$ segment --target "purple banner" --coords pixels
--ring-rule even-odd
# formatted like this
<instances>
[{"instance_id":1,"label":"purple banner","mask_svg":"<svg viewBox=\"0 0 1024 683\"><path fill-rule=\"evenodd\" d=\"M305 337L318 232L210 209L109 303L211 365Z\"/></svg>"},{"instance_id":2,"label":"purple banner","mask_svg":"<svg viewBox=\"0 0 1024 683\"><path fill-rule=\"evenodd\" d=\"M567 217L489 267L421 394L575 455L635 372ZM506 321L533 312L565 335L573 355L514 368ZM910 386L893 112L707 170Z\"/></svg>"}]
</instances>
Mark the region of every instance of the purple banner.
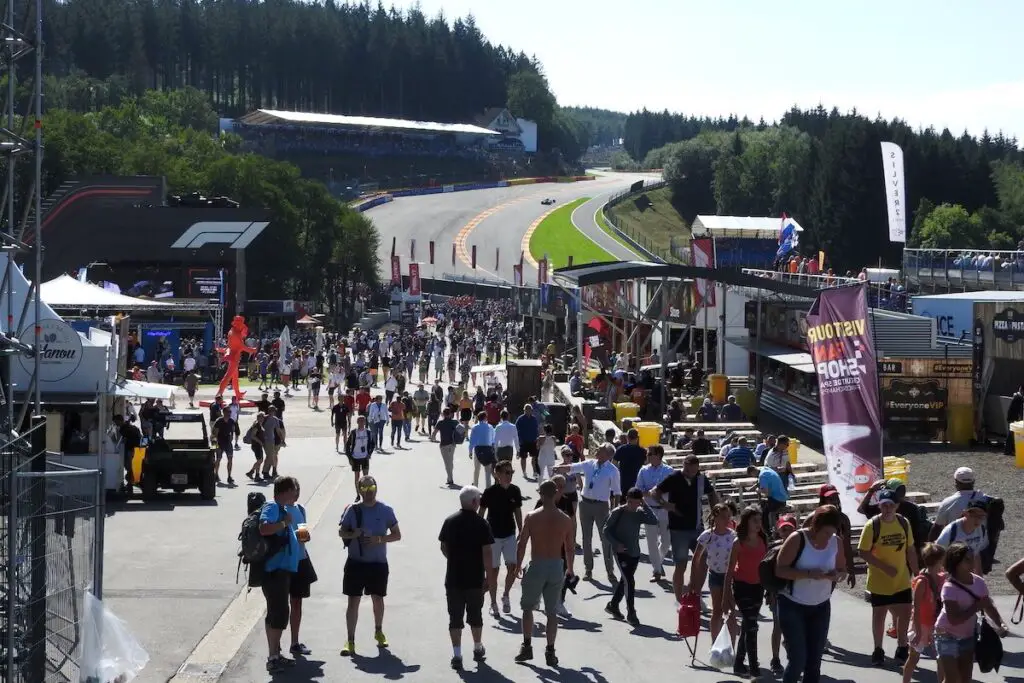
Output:
<instances>
[{"instance_id":1,"label":"purple banner","mask_svg":"<svg viewBox=\"0 0 1024 683\"><path fill-rule=\"evenodd\" d=\"M823 441L830 483L839 491L843 509L856 523L864 519L855 512L864 495L873 482L881 478L883 469L881 414L878 399L877 367L865 285L823 290L812 305L807 316L807 341L817 374L821 410Z\"/></svg>"}]
</instances>

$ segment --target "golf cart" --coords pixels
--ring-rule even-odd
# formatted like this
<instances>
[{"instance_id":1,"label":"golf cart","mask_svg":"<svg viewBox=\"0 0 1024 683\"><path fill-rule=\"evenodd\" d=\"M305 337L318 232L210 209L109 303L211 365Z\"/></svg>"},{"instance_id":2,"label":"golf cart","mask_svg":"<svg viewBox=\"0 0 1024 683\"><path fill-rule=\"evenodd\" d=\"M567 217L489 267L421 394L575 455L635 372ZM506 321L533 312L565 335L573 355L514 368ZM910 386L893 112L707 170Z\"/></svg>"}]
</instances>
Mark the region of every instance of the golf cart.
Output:
<instances>
[{"instance_id":1,"label":"golf cart","mask_svg":"<svg viewBox=\"0 0 1024 683\"><path fill-rule=\"evenodd\" d=\"M542 205L553 205L555 202L555 200L551 198L546 198L541 201Z\"/></svg>"},{"instance_id":2,"label":"golf cart","mask_svg":"<svg viewBox=\"0 0 1024 683\"><path fill-rule=\"evenodd\" d=\"M143 499L148 501L154 499L159 489L168 489L178 493L191 489L198 489L201 500L213 500L216 494L215 451L211 446L204 414L198 413L171 413L166 415L167 431L171 436L167 438L154 439L148 446L142 466L140 483Z\"/></svg>"}]
</instances>

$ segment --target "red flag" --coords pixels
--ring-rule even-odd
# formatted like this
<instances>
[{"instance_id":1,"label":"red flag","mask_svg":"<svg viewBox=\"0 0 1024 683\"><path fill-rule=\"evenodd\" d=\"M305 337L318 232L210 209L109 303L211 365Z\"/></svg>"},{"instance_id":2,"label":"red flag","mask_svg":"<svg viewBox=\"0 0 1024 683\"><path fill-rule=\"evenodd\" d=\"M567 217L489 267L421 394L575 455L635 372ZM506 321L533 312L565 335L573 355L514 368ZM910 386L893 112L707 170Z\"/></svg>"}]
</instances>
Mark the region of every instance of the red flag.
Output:
<instances>
[{"instance_id":1,"label":"red flag","mask_svg":"<svg viewBox=\"0 0 1024 683\"><path fill-rule=\"evenodd\" d=\"M432 239L429 243L429 264L434 266L435 255L434 257L435 251L435 244Z\"/></svg>"},{"instance_id":2,"label":"red flag","mask_svg":"<svg viewBox=\"0 0 1024 683\"><path fill-rule=\"evenodd\" d=\"M419 268L420 263L413 262L409 264L409 281L408 292L410 295L417 296L421 294L421 284Z\"/></svg>"},{"instance_id":3,"label":"red flag","mask_svg":"<svg viewBox=\"0 0 1024 683\"><path fill-rule=\"evenodd\" d=\"M471 249L471 268L475 270L477 262L477 248L474 244Z\"/></svg>"},{"instance_id":4,"label":"red flag","mask_svg":"<svg viewBox=\"0 0 1024 683\"><path fill-rule=\"evenodd\" d=\"M410 240L410 261L415 261L415 250L416 242L414 238Z\"/></svg>"},{"instance_id":5,"label":"red flag","mask_svg":"<svg viewBox=\"0 0 1024 683\"><path fill-rule=\"evenodd\" d=\"M456 265L456 247L455 243L453 243L452 248L452 267L454 268Z\"/></svg>"},{"instance_id":6,"label":"red flag","mask_svg":"<svg viewBox=\"0 0 1024 683\"><path fill-rule=\"evenodd\" d=\"M500 247L496 247L496 252L495 271L497 272L500 268L499 264L500 262Z\"/></svg>"},{"instance_id":7,"label":"red flag","mask_svg":"<svg viewBox=\"0 0 1024 683\"><path fill-rule=\"evenodd\" d=\"M573 255L569 254L571 255L568 255L567 267L572 267L573 265Z\"/></svg>"}]
</instances>

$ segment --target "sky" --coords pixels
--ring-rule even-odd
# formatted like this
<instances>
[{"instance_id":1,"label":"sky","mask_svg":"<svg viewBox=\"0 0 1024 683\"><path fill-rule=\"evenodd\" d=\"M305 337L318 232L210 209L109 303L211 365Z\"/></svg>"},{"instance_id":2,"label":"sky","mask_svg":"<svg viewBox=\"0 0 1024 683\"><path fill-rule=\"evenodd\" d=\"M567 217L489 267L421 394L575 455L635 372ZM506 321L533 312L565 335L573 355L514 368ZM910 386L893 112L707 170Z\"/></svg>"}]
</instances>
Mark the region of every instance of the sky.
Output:
<instances>
[{"instance_id":1,"label":"sky","mask_svg":"<svg viewBox=\"0 0 1024 683\"><path fill-rule=\"evenodd\" d=\"M712 116L732 114L774 121L794 104L807 108L819 105L904 120L915 127L949 128L954 134L1001 131L1024 141L1024 59L1021 55L1024 0L886 0L774 0L587 0L418 0L395 0L394 6L405 9L417 4L429 18L442 11L450 21L472 13L480 30L493 43L506 45L539 58L560 105L591 106L627 112L643 108Z\"/></svg>"}]
</instances>

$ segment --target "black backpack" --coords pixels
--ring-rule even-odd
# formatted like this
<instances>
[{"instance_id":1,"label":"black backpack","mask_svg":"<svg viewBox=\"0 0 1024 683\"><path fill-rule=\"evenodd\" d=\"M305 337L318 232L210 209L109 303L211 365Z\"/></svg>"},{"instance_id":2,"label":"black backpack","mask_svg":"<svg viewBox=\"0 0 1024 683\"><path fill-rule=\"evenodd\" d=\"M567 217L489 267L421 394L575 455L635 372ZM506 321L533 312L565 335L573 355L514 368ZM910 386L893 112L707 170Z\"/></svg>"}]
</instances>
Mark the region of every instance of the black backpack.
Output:
<instances>
[{"instance_id":1,"label":"black backpack","mask_svg":"<svg viewBox=\"0 0 1024 683\"><path fill-rule=\"evenodd\" d=\"M363 516L361 504L356 504L354 509L355 521L355 529L361 528ZM342 516L343 521L347 515L350 508L352 508L352 503L344 509ZM343 546L347 548L354 539L343 539Z\"/></svg>"},{"instance_id":2,"label":"black backpack","mask_svg":"<svg viewBox=\"0 0 1024 683\"><path fill-rule=\"evenodd\" d=\"M777 563L784 541L776 541L770 545L766 554L762 559L758 567L760 581L765 590L772 593L778 593L792 585L792 581L780 578L777 573ZM806 537L803 531L799 531L799 546L793 565L798 561L805 547Z\"/></svg>"}]
</instances>

